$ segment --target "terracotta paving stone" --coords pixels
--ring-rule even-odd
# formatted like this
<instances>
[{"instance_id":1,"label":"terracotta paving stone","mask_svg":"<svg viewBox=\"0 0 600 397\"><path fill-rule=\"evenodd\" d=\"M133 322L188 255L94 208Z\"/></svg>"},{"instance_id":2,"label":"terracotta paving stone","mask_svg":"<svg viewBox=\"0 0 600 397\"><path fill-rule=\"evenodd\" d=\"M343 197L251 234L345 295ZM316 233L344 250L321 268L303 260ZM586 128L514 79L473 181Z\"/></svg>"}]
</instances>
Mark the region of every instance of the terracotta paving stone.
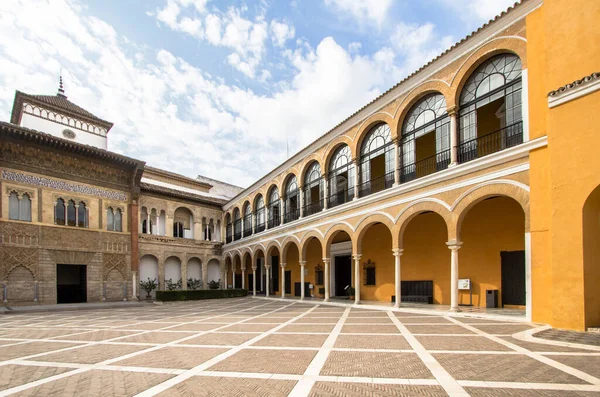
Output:
<instances>
[{"instance_id":1,"label":"terracotta paving stone","mask_svg":"<svg viewBox=\"0 0 600 397\"><path fill-rule=\"evenodd\" d=\"M219 331L234 332L238 332L242 331L249 332L264 332L268 331L277 326L278 325L260 324L237 324L223 328Z\"/></svg>"},{"instance_id":2,"label":"terracotta paving stone","mask_svg":"<svg viewBox=\"0 0 600 397\"><path fill-rule=\"evenodd\" d=\"M443 317L439 316L434 316L436 317L423 317L425 318L412 317L404 318L400 320L402 324L449 324L449 325L453 324L451 321Z\"/></svg>"},{"instance_id":3,"label":"terracotta paving stone","mask_svg":"<svg viewBox=\"0 0 600 397\"><path fill-rule=\"evenodd\" d=\"M0 347L0 360L6 360L28 356L62 349L75 346L79 346L79 344L70 343L44 342L30 342L13 346L8 346Z\"/></svg>"},{"instance_id":4,"label":"terracotta paving stone","mask_svg":"<svg viewBox=\"0 0 600 397\"><path fill-rule=\"evenodd\" d=\"M600 378L600 356L559 356L553 355L547 357L562 363L570 367L572 367L589 374L597 378Z\"/></svg>"},{"instance_id":5,"label":"terracotta paving stone","mask_svg":"<svg viewBox=\"0 0 600 397\"><path fill-rule=\"evenodd\" d=\"M532 329L533 327L527 324L510 324L478 325L474 324L473 327L490 334L495 335L505 335L512 334Z\"/></svg>"},{"instance_id":6,"label":"terracotta paving stone","mask_svg":"<svg viewBox=\"0 0 600 397\"><path fill-rule=\"evenodd\" d=\"M349 318L358 317L372 317L389 318L389 316L387 312L379 311L361 311L351 310L348 316Z\"/></svg>"},{"instance_id":7,"label":"terracotta paving stone","mask_svg":"<svg viewBox=\"0 0 600 397\"><path fill-rule=\"evenodd\" d=\"M390 325L383 325L377 324L375 325L344 325L342 328L342 334L347 333L362 333L367 334L390 333L401 333L396 326L392 324Z\"/></svg>"},{"instance_id":8,"label":"terracotta paving stone","mask_svg":"<svg viewBox=\"0 0 600 397\"><path fill-rule=\"evenodd\" d=\"M172 377L171 375L148 373L92 370L70 376L23 391L14 395L19 397L24 396L94 396L133 396L143 391Z\"/></svg>"},{"instance_id":9,"label":"terracotta paving stone","mask_svg":"<svg viewBox=\"0 0 600 397\"><path fill-rule=\"evenodd\" d=\"M93 345L61 352L53 353L41 356L36 358L35 361L50 362L76 363L85 364L93 364L117 357L146 349L146 346L122 345Z\"/></svg>"},{"instance_id":10,"label":"terracotta paving stone","mask_svg":"<svg viewBox=\"0 0 600 397\"><path fill-rule=\"evenodd\" d=\"M362 318L355 317L346 319L345 324L378 324L376 325L383 324L394 325L394 324L390 318L376 317L370 317Z\"/></svg>"},{"instance_id":11,"label":"terracotta paving stone","mask_svg":"<svg viewBox=\"0 0 600 397\"><path fill-rule=\"evenodd\" d=\"M498 321L484 318L464 317L453 317L454 319L466 324L475 324L482 323L487 324L491 323L504 324L515 324L514 322L502 321Z\"/></svg>"},{"instance_id":12,"label":"terracotta paving stone","mask_svg":"<svg viewBox=\"0 0 600 397\"><path fill-rule=\"evenodd\" d=\"M434 377L415 353L382 353L354 352L332 351L327 359L324 366L321 371L321 375L334 376L345 376L391 378L429 379Z\"/></svg>"},{"instance_id":13,"label":"terracotta paving stone","mask_svg":"<svg viewBox=\"0 0 600 397\"><path fill-rule=\"evenodd\" d=\"M169 346L160 349L145 353L123 360L114 363L114 365L125 366L159 368L178 369L189 369L201 364L226 351L228 349L213 348L187 347Z\"/></svg>"},{"instance_id":14,"label":"terracotta paving stone","mask_svg":"<svg viewBox=\"0 0 600 397\"><path fill-rule=\"evenodd\" d=\"M206 396L214 397L227 396L236 396L259 397L265 396L280 397L288 396L297 381L264 379L238 379L214 377L207 377L195 376L159 394L160 397L197 396L201 397Z\"/></svg>"},{"instance_id":15,"label":"terracotta paving stone","mask_svg":"<svg viewBox=\"0 0 600 397\"><path fill-rule=\"evenodd\" d=\"M524 348L531 351L536 352L573 352L590 353L590 350L575 348L561 346L557 346L543 343L523 341L517 339L510 336L500 336L499 338L516 345Z\"/></svg>"},{"instance_id":16,"label":"terracotta paving stone","mask_svg":"<svg viewBox=\"0 0 600 397\"><path fill-rule=\"evenodd\" d=\"M228 324L215 324L195 323L185 324L174 327L164 331L187 331L196 332L207 331L226 326Z\"/></svg>"},{"instance_id":17,"label":"terracotta paving stone","mask_svg":"<svg viewBox=\"0 0 600 397\"><path fill-rule=\"evenodd\" d=\"M475 333L463 327L458 325L410 325L409 323L406 327L411 333L416 334L473 334Z\"/></svg>"},{"instance_id":18,"label":"terracotta paving stone","mask_svg":"<svg viewBox=\"0 0 600 397\"><path fill-rule=\"evenodd\" d=\"M71 371L71 368L62 368L52 367L34 366L12 365L7 365L3 366L0 366L0 390L4 390L42 379L66 372Z\"/></svg>"},{"instance_id":19,"label":"terracotta paving stone","mask_svg":"<svg viewBox=\"0 0 600 397\"><path fill-rule=\"evenodd\" d=\"M67 337L56 338L56 340L88 341L90 342L103 341L120 337L129 336L138 333L134 331L126 331L104 330L96 331L78 335L66 336Z\"/></svg>"},{"instance_id":20,"label":"terracotta paving stone","mask_svg":"<svg viewBox=\"0 0 600 397\"><path fill-rule=\"evenodd\" d=\"M443 397L448 395L440 386L423 386L401 385L385 385L377 384L355 383L327 382L316 382L313 387L309 395L311 397L317 397L362 396L385 396L414 397L428 396L433 397Z\"/></svg>"},{"instance_id":21,"label":"terracotta paving stone","mask_svg":"<svg viewBox=\"0 0 600 397\"><path fill-rule=\"evenodd\" d=\"M260 334L242 333L209 333L190 339L180 343L190 345L214 345L235 346L240 345L253 338L257 337Z\"/></svg>"},{"instance_id":22,"label":"terracotta paving stone","mask_svg":"<svg viewBox=\"0 0 600 397\"><path fill-rule=\"evenodd\" d=\"M428 350L442 350L465 351L515 351L507 347L482 336L464 336L460 337L446 336L416 336L416 339Z\"/></svg>"},{"instance_id":23,"label":"terracotta paving stone","mask_svg":"<svg viewBox=\"0 0 600 397\"><path fill-rule=\"evenodd\" d=\"M329 335L306 335L300 334L296 335L292 334L278 334L274 333L264 338L253 344L253 346L263 346L286 347L321 347Z\"/></svg>"},{"instance_id":24,"label":"terracotta paving stone","mask_svg":"<svg viewBox=\"0 0 600 397\"><path fill-rule=\"evenodd\" d=\"M359 335L342 335L344 334L338 336L334 348L350 348L373 349L387 349L408 350L412 350L412 349L406 340L402 335L376 335L367 337Z\"/></svg>"},{"instance_id":25,"label":"terracotta paving stone","mask_svg":"<svg viewBox=\"0 0 600 397\"><path fill-rule=\"evenodd\" d=\"M153 332L132 336L118 340L118 342L123 343L147 343L162 344L171 342L180 339L191 336L197 334L193 332L162 332Z\"/></svg>"},{"instance_id":26,"label":"terracotta paving stone","mask_svg":"<svg viewBox=\"0 0 600 397\"><path fill-rule=\"evenodd\" d=\"M472 397L597 397L599 393L595 392L572 391L558 390L538 390L498 388L500 389L482 388L471 388L464 388Z\"/></svg>"},{"instance_id":27,"label":"terracotta paving stone","mask_svg":"<svg viewBox=\"0 0 600 397\"><path fill-rule=\"evenodd\" d=\"M278 332L331 332L335 326L333 324L329 325L324 324L322 325L317 325L295 324L290 324L278 330Z\"/></svg>"},{"instance_id":28,"label":"terracotta paving stone","mask_svg":"<svg viewBox=\"0 0 600 397\"><path fill-rule=\"evenodd\" d=\"M302 375L316 354L316 351L296 350L259 350L249 349L243 350L207 369L211 371L242 372L265 373L293 374Z\"/></svg>"},{"instance_id":29,"label":"terracotta paving stone","mask_svg":"<svg viewBox=\"0 0 600 397\"><path fill-rule=\"evenodd\" d=\"M546 339L554 341L558 341L582 344L596 346L600 346L600 333L596 332L583 332L571 331L555 329L548 329L539 332L533 335L534 337Z\"/></svg>"},{"instance_id":30,"label":"terracotta paving stone","mask_svg":"<svg viewBox=\"0 0 600 397\"><path fill-rule=\"evenodd\" d=\"M458 354L432 354L436 359L455 379L464 380L540 383L552 383L585 384L583 380L526 356L517 354L509 355Z\"/></svg>"}]
</instances>

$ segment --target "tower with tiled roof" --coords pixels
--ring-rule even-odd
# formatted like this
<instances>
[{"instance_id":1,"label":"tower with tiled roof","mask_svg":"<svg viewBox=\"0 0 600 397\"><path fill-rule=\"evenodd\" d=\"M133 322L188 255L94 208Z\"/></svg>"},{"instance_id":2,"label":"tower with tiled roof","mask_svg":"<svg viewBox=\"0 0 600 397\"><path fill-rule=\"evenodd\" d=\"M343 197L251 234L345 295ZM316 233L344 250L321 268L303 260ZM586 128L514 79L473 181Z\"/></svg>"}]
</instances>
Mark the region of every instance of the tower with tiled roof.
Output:
<instances>
[{"instance_id":1,"label":"tower with tiled roof","mask_svg":"<svg viewBox=\"0 0 600 397\"><path fill-rule=\"evenodd\" d=\"M32 95L17 91L14 100L11 118L11 123L42 132L79 143L85 144L107 150L107 135L114 124L96 116L72 102L66 97L61 75L57 95Z\"/></svg>"}]
</instances>

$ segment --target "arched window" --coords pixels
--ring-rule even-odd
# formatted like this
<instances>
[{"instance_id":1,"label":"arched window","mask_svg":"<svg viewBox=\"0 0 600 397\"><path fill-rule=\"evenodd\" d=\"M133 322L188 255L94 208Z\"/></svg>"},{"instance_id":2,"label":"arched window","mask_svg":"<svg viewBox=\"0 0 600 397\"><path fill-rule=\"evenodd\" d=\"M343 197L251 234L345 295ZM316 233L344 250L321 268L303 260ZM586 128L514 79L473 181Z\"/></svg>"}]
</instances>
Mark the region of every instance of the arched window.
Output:
<instances>
[{"instance_id":1,"label":"arched window","mask_svg":"<svg viewBox=\"0 0 600 397\"><path fill-rule=\"evenodd\" d=\"M77 209L78 210L77 221L77 226L87 228L88 226L88 221L87 210L86 206L84 202L79 202Z\"/></svg>"},{"instance_id":2,"label":"arched window","mask_svg":"<svg viewBox=\"0 0 600 397\"><path fill-rule=\"evenodd\" d=\"M407 115L402 128L402 159L401 182L407 182L414 179L446 168L450 162L450 119L447 113L445 97L437 92L425 96L413 105Z\"/></svg>"},{"instance_id":3,"label":"arched window","mask_svg":"<svg viewBox=\"0 0 600 397\"><path fill-rule=\"evenodd\" d=\"M69 200L67 206L67 225L70 226L76 226L76 220L77 214L75 202L73 200Z\"/></svg>"},{"instance_id":4,"label":"arched window","mask_svg":"<svg viewBox=\"0 0 600 397\"><path fill-rule=\"evenodd\" d=\"M350 148L346 145L342 145L336 149L331 159L329 167L329 207L331 208L349 201L354 198L354 189L355 169Z\"/></svg>"},{"instance_id":5,"label":"arched window","mask_svg":"<svg viewBox=\"0 0 600 397\"><path fill-rule=\"evenodd\" d=\"M288 180L285 190L286 194L285 199L285 207L284 222L290 222L295 220L299 218L299 214L300 202L299 192L297 180L295 175L292 175Z\"/></svg>"},{"instance_id":6,"label":"arched window","mask_svg":"<svg viewBox=\"0 0 600 397\"><path fill-rule=\"evenodd\" d=\"M265 212L265 203L262 195L259 195L256 200L255 213L255 228L256 234L265 230L265 219L266 221Z\"/></svg>"},{"instance_id":7,"label":"arched window","mask_svg":"<svg viewBox=\"0 0 600 397\"><path fill-rule=\"evenodd\" d=\"M143 234L147 234L151 232L150 231L148 221L149 217L148 215L148 211L146 207L142 207L140 216L141 218L141 229Z\"/></svg>"},{"instance_id":8,"label":"arched window","mask_svg":"<svg viewBox=\"0 0 600 397\"><path fill-rule=\"evenodd\" d=\"M121 209L118 208L115 212L114 215L114 230L120 232L122 232L122 213Z\"/></svg>"},{"instance_id":9,"label":"arched window","mask_svg":"<svg viewBox=\"0 0 600 397\"><path fill-rule=\"evenodd\" d=\"M108 206L107 211L107 230L110 231L114 231L114 212L112 208Z\"/></svg>"},{"instance_id":10,"label":"arched window","mask_svg":"<svg viewBox=\"0 0 600 397\"><path fill-rule=\"evenodd\" d=\"M193 229L194 219L192 212L188 208L182 207L178 207L175 211L173 216L174 222L181 224L181 230L179 230L176 236L174 232L174 237L194 239Z\"/></svg>"},{"instance_id":11,"label":"arched window","mask_svg":"<svg viewBox=\"0 0 600 397\"><path fill-rule=\"evenodd\" d=\"M320 164L315 160L310 166L306 173L304 181L304 216L308 216L321 211L323 208L323 201L324 193L323 182Z\"/></svg>"},{"instance_id":12,"label":"arched window","mask_svg":"<svg viewBox=\"0 0 600 397\"><path fill-rule=\"evenodd\" d=\"M23 194L23 195L19 201L19 219L22 221L30 221L32 220L31 215L31 199L28 193Z\"/></svg>"},{"instance_id":13,"label":"arched window","mask_svg":"<svg viewBox=\"0 0 600 397\"><path fill-rule=\"evenodd\" d=\"M391 131L387 124L383 123L372 128L363 141L361 148L361 183L359 189L359 195L362 197L388 188L392 186L394 181L394 146L391 137Z\"/></svg>"},{"instance_id":14,"label":"arched window","mask_svg":"<svg viewBox=\"0 0 600 397\"><path fill-rule=\"evenodd\" d=\"M244 218L243 222L244 226L244 231L243 233L244 237L252 235L253 232L252 227L252 211L250 203L248 201L244 207Z\"/></svg>"},{"instance_id":15,"label":"arched window","mask_svg":"<svg viewBox=\"0 0 600 397\"><path fill-rule=\"evenodd\" d=\"M233 231L233 226L231 221L231 217L229 213L227 213L226 216L226 243L230 243L232 241Z\"/></svg>"},{"instance_id":16,"label":"arched window","mask_svg":"<svg viewBox=\"0 0 600 397\"><path fill-rule=\"evenodd\" d=\"M522 66L519 57L513 54L500 54L489 59L482 64L470 75L463 88L460 96L458 161L464 162L522 143L523 139L522 106L521 92L522 88Z\"/></svg>"},{"instance_id":17,"label":"arched window","mask_svg":"<svg viewBox=\"0 0 600 397\"><path fill-rule=\"evenodd\" d=\"M20 219L19 212L19 207L20 205L18 195L16 192L11 192L9 196L9 219L14 220L18 220Z\"/></svg>"},{"instance_id":18,"label":"arched window","mask_svg":"<svg viewBox=\"0 0 600 397\"><path fill-rule=\"evenodd\" d=\"M234 213L234 221L233 225L234 229L234 240L239 240L242 236L242 223L240 211L238 208L235 208Z\"/></svg>"},{"instance_id":19,"label":"arched window","mask_svg":"<svg viewBox=\"0 0 600 397\"><path fill-rule=\"evenodd\" d=\"M56 203L55 206L55 223L58 225L65 225L66 223L66 214L65 201L61 198L59 198Z\"/></svg>"},{"instance_id":20,"label":"arched window","mask_svg":"<svg viewBox=\"0 0 600 397\"><path fill-rule=\"evenodd\" d=\"M279 193L277 187L273 187L270 194L269 198L268 217L268 227L271 228L280 225L281 221L280 210L280 198Z\"/></svg>"},{"instance_id":21,"label":"arched window","mask_svg":"<svg viewBox=\"0 0 600 397\"><path fill-rule=\"evenodd\" d=\"M183 238L184 236L184 224L181 222L175 222L173 228L173 236L179 238Z\"/></svg>"}]
</instances>

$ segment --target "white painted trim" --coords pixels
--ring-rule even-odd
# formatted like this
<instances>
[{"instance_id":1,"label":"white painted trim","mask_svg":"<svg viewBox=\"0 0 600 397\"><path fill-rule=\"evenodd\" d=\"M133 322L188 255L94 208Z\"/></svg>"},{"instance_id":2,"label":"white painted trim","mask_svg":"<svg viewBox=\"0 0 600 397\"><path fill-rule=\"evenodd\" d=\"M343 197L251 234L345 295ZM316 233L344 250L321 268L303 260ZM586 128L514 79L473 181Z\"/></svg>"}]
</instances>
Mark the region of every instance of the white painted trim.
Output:
<instances>
[{"instance_id":1,"label":"white painted trim","mask_svg":"<svg viewBox=\"0 0 600 397\"><path fill-rule=\"evenodd\" d=\"M525 232L525 259L526 295L526 317L529 322L533 321L532 320L532 263L531 240L531 232Z\"/></svg>"},{"instance_id":2,"label":"white painted trim","mask_svg":"<svg viewBox=\"0 0 600 397\"><path fill-rule=\"evenodd\" d=\"M588 81L584 81L576 87L567 89L564 91L548 97L548 104L549 108L552 108L585 96L594 92L600 90L600 79L598 78Z\"/></svg>"},{"instance_id":3,"label":"white painted trim","mask_svg":"<svg viewBox=\"0 0 600 397\"><path fill-rule=\"evenodd\" d=\"M530 123L529 112L529 101L528 78L528 69L523 69L521 78L522 80L522 99L521 97L522 105L523 129L523 142L528 142L530 137L529 130Z\"/></svg>"}]
</instances>

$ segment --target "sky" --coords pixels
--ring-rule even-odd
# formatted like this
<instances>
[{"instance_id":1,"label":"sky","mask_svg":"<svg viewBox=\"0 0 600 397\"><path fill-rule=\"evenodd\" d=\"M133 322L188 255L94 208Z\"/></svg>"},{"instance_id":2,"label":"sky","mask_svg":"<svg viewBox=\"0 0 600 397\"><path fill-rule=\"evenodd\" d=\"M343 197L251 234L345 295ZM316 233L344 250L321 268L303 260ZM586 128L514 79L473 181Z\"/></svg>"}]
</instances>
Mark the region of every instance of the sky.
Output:
<instances>
[{"instance_id":1,"label":"sky","mask_svg":"<svg viewBox=\"0 0 600 397\"><path fill-rule=\"evenodd\" d=\"M229 0L0 0L0 120L9 122L15 90L33 94L55 95L61 70L66 94L70 100L94 114L115 124L108 136L108 149L141 160L149 165L192 177L202 175L243 187L247 187L346 118L363 106L511 5L516 0Z\"/></svg>"}]
</instances>

